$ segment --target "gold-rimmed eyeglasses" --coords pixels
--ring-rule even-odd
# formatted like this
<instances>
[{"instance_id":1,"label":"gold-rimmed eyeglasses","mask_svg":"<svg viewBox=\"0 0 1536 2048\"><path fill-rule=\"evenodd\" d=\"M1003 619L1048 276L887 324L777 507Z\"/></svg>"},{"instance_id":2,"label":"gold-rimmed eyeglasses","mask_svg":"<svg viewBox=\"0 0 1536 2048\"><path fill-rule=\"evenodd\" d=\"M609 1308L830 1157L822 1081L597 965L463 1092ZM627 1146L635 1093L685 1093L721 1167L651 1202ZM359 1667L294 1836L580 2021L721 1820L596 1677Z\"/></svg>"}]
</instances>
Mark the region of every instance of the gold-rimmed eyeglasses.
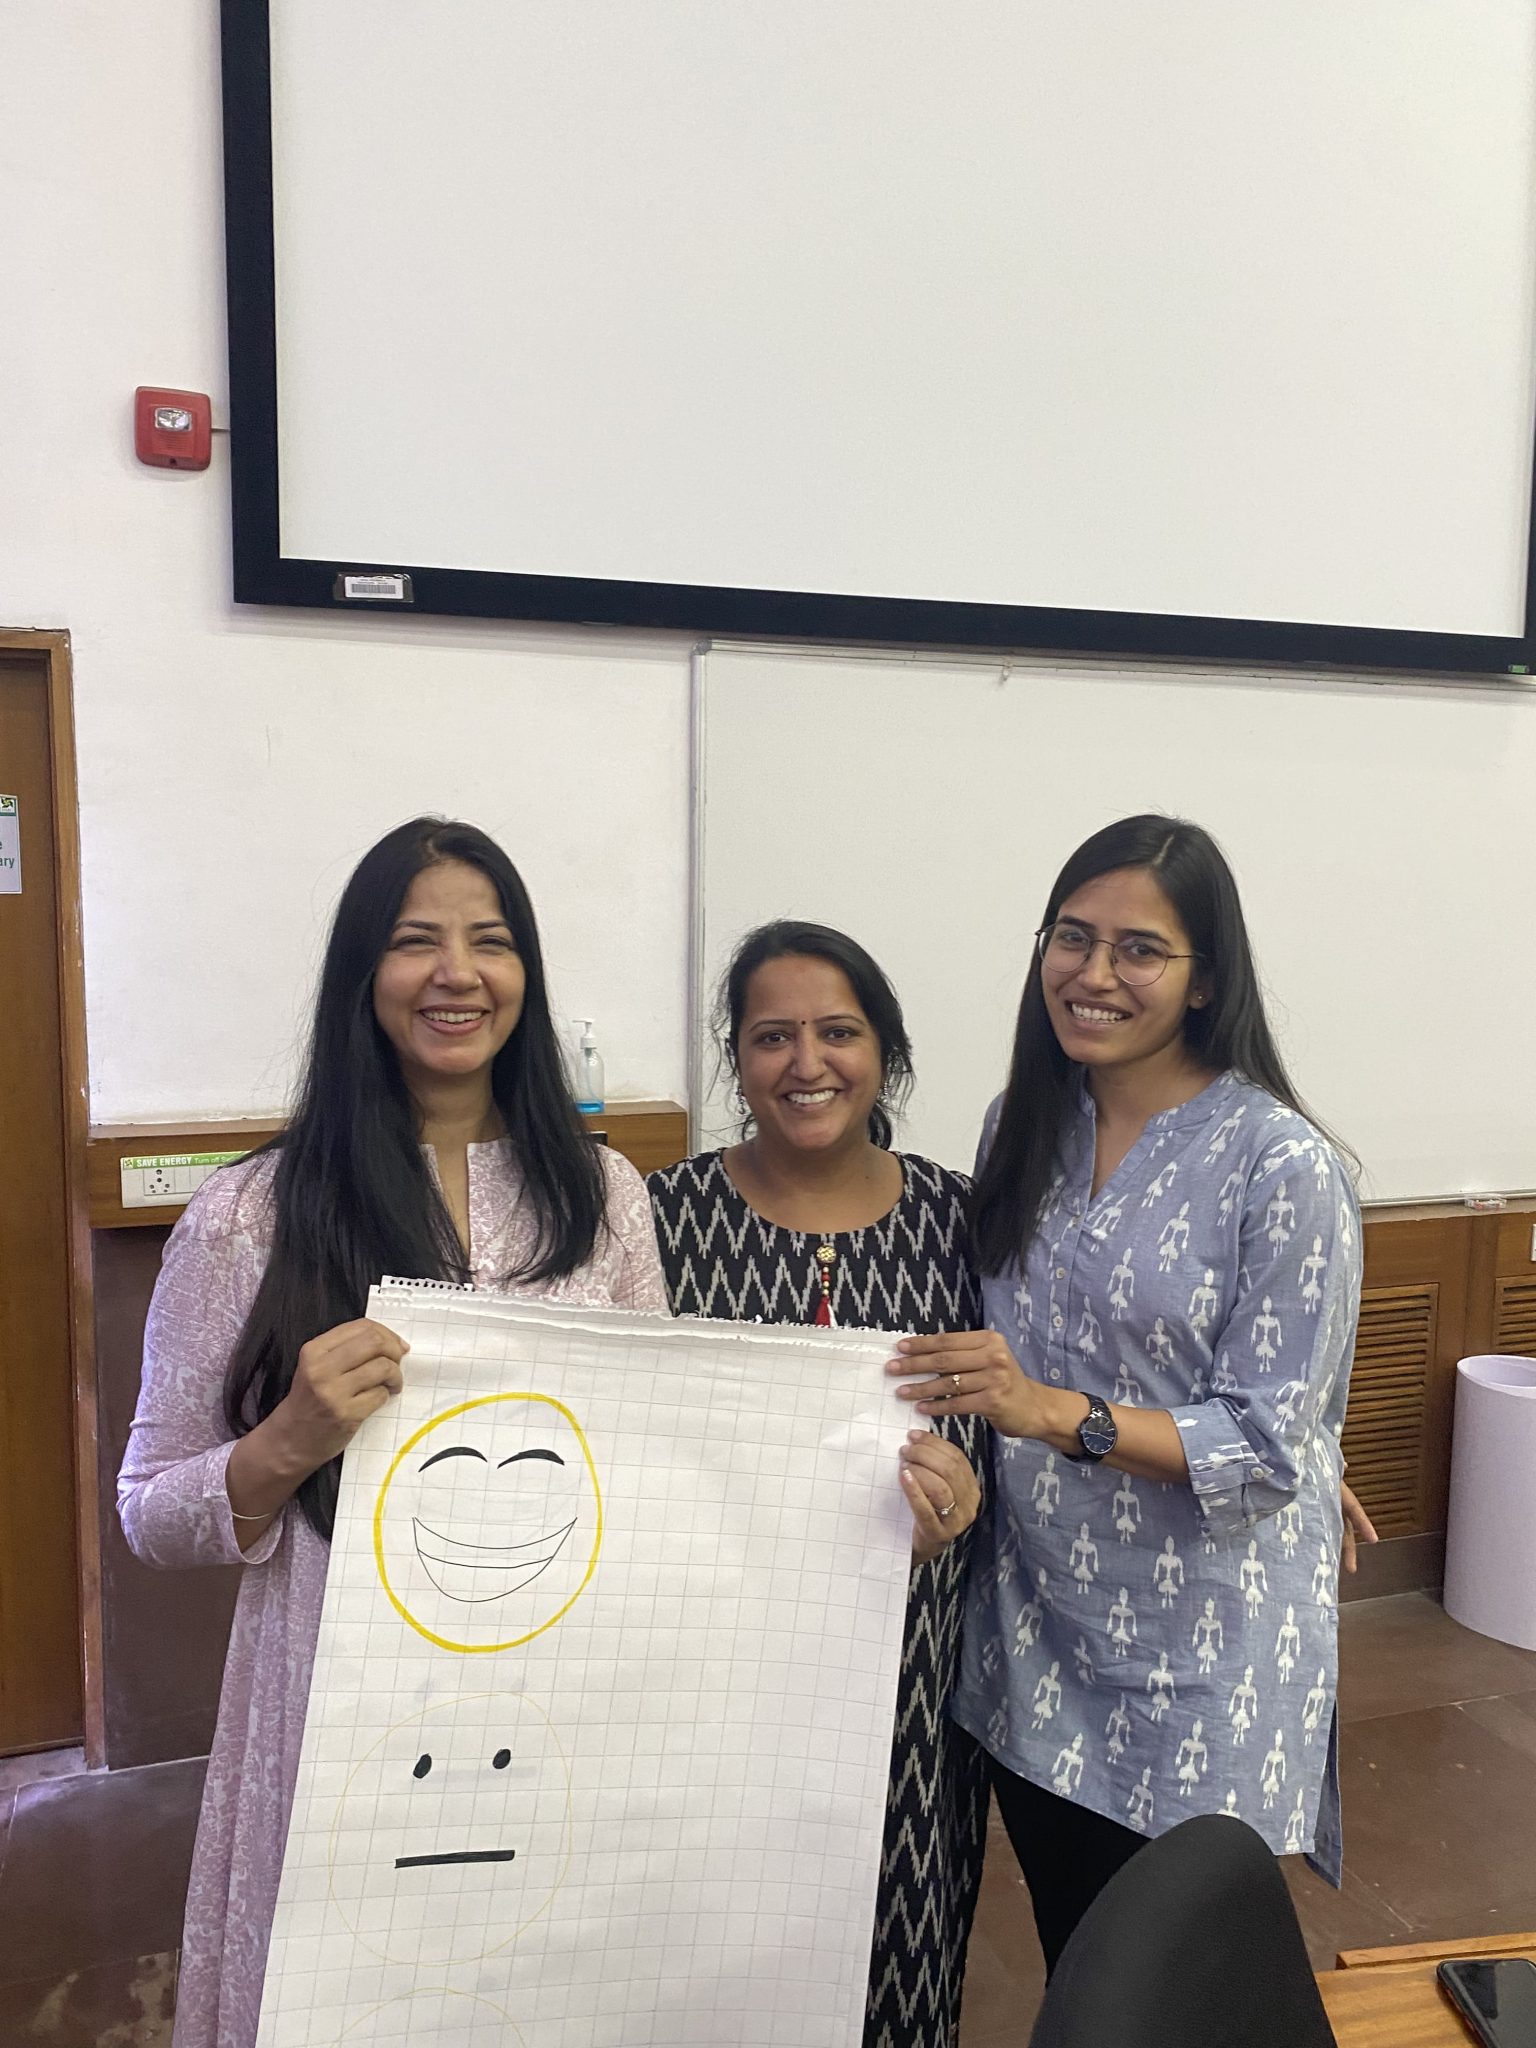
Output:
<instances>
[{"instance_id":1,"label":"gold-rimmed eyeglasses","mask_svg":"<svg viewBox=\"0 0 1536 2048\"><path fill-rule=\"evenodd\" d=\"M1083 967L1098 946L1106 946L1111 970L1126 987L1146 987L1159 980L1171 960L1202 958L1198 952L1174 953L1157 940L1142 936L1131 936L1118 941L1109 941L1070 921L1058 921L1042 928L1036 934L1038 952L1044 967L1064 975Z\"/></svg>"}]
</instances>

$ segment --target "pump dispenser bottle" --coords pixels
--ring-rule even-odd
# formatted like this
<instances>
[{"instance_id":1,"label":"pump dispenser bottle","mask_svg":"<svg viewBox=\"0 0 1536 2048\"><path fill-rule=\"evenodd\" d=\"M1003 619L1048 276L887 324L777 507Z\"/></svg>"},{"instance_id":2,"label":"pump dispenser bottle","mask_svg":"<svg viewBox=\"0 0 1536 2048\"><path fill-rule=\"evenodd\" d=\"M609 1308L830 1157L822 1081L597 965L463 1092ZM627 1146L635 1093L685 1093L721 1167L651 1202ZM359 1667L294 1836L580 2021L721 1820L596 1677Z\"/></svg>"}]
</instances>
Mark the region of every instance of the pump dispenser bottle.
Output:
<instances>
[{"instance_id":1,"label":"pump dispenser bottle","mask_svg":"<svg viewBox=\"0 0 1536 2048\"><path fill-rule=\"evenodd\" d=\"M575 1018L574 1022L582 1026L576 1081L577 1106L583 1113L599 1113L605 1108L605 1082L604 1069L594 1032L592 1019Z\"/></svg>"}]
</instances>

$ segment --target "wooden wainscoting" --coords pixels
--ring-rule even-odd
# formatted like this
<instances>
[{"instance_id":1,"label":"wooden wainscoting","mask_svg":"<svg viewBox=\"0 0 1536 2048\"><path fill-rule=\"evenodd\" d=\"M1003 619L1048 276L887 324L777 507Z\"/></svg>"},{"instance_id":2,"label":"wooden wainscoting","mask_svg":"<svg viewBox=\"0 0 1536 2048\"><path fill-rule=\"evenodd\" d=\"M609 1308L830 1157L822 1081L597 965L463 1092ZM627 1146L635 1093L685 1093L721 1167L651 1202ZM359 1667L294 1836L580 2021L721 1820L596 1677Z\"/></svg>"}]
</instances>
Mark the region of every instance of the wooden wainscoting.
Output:
<instances>
[{"instance_id":1,"label":"wooden wainscoting","mask_svg":"<svg viewBox=\"0 0 1536 2048\"><path fill-rule=\"evenodd\" d=\"M1366 1210L1364 1288L1344 1445L1350 1481L1376 1524L1382 1543L1361 1555L1359 1573L1346 1586L1346 1597L1355 1598L1439 1584L1443 1565L1457 1360L1486 1350L1536 1356L1536 1263L1532 1259L1536 1201L1524 1201L1502 1212L1475 1212L1454 1204Z\"/></svg>"}]
</instances>

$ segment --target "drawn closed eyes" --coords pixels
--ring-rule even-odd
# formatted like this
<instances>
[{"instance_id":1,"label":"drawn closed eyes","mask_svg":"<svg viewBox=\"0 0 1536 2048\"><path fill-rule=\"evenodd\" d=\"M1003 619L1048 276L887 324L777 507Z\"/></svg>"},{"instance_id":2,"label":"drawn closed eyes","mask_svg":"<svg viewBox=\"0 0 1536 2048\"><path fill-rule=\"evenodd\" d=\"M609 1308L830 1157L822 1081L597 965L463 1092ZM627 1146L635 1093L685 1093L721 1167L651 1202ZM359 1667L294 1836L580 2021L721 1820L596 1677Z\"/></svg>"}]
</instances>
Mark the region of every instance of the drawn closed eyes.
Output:
<instances>
[{"instance_id":1,"label":"drawn closed eyes","mask_svg":"<svg viewBox=\"0 0 1536 2048\"><path fill-rule=\"evenodd\" d=\"M419 1469L422 1474L441 1461L456 1457L472 1457L489 1464L482 1451L468 1445L454 1445L439 1451L424 1461ZM546 1448L529 1448L500 1461L497 1469L526 1460L542 1460L563 1466L565 1461L557 1452Z\"/></svg>"}]
</instances>

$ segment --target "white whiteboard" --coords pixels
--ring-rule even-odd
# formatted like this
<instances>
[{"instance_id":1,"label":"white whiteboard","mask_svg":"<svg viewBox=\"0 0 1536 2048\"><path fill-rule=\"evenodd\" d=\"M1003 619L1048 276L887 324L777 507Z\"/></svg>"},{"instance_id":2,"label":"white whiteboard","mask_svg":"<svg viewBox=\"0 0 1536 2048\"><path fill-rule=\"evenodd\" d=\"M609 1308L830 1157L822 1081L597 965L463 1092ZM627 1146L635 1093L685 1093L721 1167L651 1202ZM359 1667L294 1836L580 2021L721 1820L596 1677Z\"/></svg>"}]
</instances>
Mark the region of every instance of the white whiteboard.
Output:
<instances>
[{"instance_id":1,"label":"white whiteboard","mask_svg":"<svg viewBox=\"0 0 1536 2048\"><path fill-rule=\"evenodd\" d=\"M426 9L407 0L270 0L281 553L286 556L556 577L1491 635L1524 631L1536 284L1536 13L1527 0L1183 0L788 0L752 7L701 0L465 0Z\"/></svg>"},{"instance_id":2,"label":"white whiteboard","mask_svg":"<svg viewBox=\"0 0 1536 2048\"><path fill-rule=\"evenodd\" d=\"M786 914L842 927L868 947L896 983L913 1039L919 1080L900 1145L969 1168L986 1104L1002 1085L1030 948L1055 872L1089 833L1125 814L1156 809L1189 817L1214 832L1234 866L1278 1035L1300 1093L1362 1156L1368 1197L1395 1200L1536 1188L1536 691L1286 682L1274 678L837 654L716 645L696 661L696 998L700 1023L732 944L751 924ZM716 1143L733 1127L701 1031L694 1061L697 1142Z\"/></svg>"}]
</instances>

